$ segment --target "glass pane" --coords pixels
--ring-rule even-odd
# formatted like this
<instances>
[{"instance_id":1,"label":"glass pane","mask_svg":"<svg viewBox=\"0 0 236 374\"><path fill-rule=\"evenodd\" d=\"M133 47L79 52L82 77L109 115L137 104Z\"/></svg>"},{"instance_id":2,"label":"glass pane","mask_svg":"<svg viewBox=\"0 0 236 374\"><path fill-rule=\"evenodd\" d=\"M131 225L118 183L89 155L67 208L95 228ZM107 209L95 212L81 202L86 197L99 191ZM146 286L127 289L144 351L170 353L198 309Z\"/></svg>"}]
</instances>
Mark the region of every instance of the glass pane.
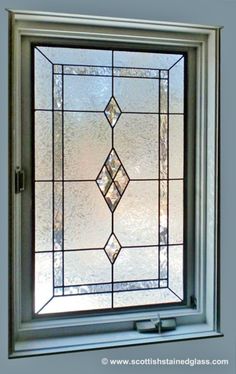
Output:
<instances>
[{"instance_id":1,"label":"glass pane","mask_svg":"<svg viewBox=\"0 0 236 374\"><path fill-rule=\"evenodd\" d=\"M169 247L169 287L178 295L180 299L183 299L183 246L179 245L180 246L173 246Z\"/></svg>"},{"instance_id":2,"label":"glass pane","mask_svg":"<svg viewBox=\"0 0 236 374\"><path fill-rule=\"evenodd\" d=\"M158 115L142 114L123 114L117 124L114 131L115 135L115 147L130 178L135 179L153 179L158 178L158 171L159 167L158 156Z\"/></svg>"},{"instance_id":3,"label":"glass pane","mask_svg":"<svg viewBox=\"0 0 236 374\"><path fill-rule=\"evenodd\" d=\"M64 285L63 284L63 255L64 254L56 252L58 253L54 253L53 257L54 273L54 284L56 287Z\"/></svg>"},{"instance_id":4,"label":"glass pane","mask_svg":"<svg viewBox=\"0 0 236 374\"><path fill-rule=\"evenodd\" d=\"M54 92L54 109L59 110L63 109L62 108L63 97L62 96L62 86L63 84L62 79L62 75L57 75L55 74L53 78Z\"/></svg>"},{"instance_id":5,"label":"glass pane","mask_svg":"<svg viewBox=\"0 0 236 374\"><path fill-rule=\"evenodd\" d=\"M114 307L123 307L143 305L147 305L178 302L180 301L178 297L173 294L169 289L165 288L166 289L147 290L143 291L139 291L121 292L114 293Z\"/></svg>"},{"instance_id":6,"label":"glass pane","mask_svg":"<svg viewBox=\"0 0 236 374\"><path fill-rule=\"evenodd\" d=\"M36 112L35 115L35 176L36 180L52 180L52 144L53 140L52 135L52 116L51 112Z\"/></svg>"},{"instance_id":7,"label":"glass pane","mask_svg":"<svg viewBox=\"0 0 236 374\"><path fill-rule=\"evenodd\" d=\"M158 102L158 85L156 79L148 79L126 78L120 78L116 77L114 80L114 90L117 101L122 111L127 112L153 112L155 113L159 111Z\"/></svg>"},{"instance_id":8,"label":"glass pane","mask_svg":"<svg viewBox=\"0 0 236 374\"><path fill-rule=\"evenodd\" d=\"M81 75L94 75L107 76L111 76L112 74L112 69L107 67L103 67L85 66L65 66L64 69L64 74Z\"/></svg>"},{"instance_id":9,"label":"glass pane","mask_svg":"<svg viewBox=\"0 0 236 374\"><path fill-rule=\"evenodd\" d=\"M62 113L60 112L54 112L54 118L53 116L54 122L53 124L54 128L54 177L57 181L57 179L62 179Z\"/></svg>"},{"instance_id":10,"label":"glass pane","mask_svg":"<svg viewBox=\"0 0 236 374\"><path fill-rule=\"evenodd\" d=\"M158 247L149 247L137 248L122 248L116 261L114 267L114 281L124 281L141 280L158 279ZM141 282L140 289L141 287L143 282Z\"/></svg>"},{"instance_id":11,"label":"glass pane","mask_svg":"<svg viewBox=\"0 0 236 374\"><path fill-rule=\"evenodd\" d=\"M169 184L169 242L170 244L174 244L183 243L183 181L170 181Z\"/></svg>"},{"instance_id":12,"label":"glass pane","mask_svg":"<svg viewBox=\"0 0 236 374\"><path fill-rule=\"evenodd\" d=\"M176 54L157 53L143 52L132 52L114 51L114 65L122 67L131 67L161 69L168 69L180 59L182 55Z\"/></svg>"},{"instance_id":13,"label":"glass pane","mask_svg":"<svg viewBox=\"0 0 236 374\"><path fill-rule=\"evenodd\" d=\"M160 149L160 179L167 179L168 175L168 116L166 115L161 115L160 118L160 141L159 139L160 145L159 144Z\"/></svg>"},{"instance_id":14,"label":"glass pane","mask_svg":"<svg viewBox=\"0 0 236 374\"><path fill-rule=\"evenodd\" d=\"M75 110L79 111L82 110L99 111L103 111L107 104L110 98L111 94L111 77L83 76L72 76L66 75L64 78L64 102L65 100L64 109L67 110Z\"/></svg>"},{"instance_id":15,"label":"glass pane","mask_svg":"<svg viewBox=\"0 0 236 374\"><path fill-rule=\"evenodd\" d=\"M109 50L90 49L70 48L49 47L45 47L39 46L41 47L36 47L45 54L49 60L50 60L55 64L81 65L107 65L111 66L112 60L112 52Z\"/></svg>"},{"instance_id":16,"label":"glass pane","mask_svg":"<svg viewBox=\"0 0 236 374\"><path fill-rule=\"evenodd\" d=\"M34 197L35 221L35 288L36 312L43 313L96 310L180 302L183 297L183 247L176 244L183 243L184 198L183 194L184 124L183 120L184 84L184 56L178 54L134 52L72 48L44 47L35 48L35 109L39 108L35 116L35 193Z\"/></svg>"},{"instance_id":17,"label":"glass pane","mask_svg":"<svg viewBox=\"0 0 236 374\"><path fill-rule=\"evenodd\" d=\"M53 217L52 208L52 183L48 182L39 182L35 184L35 251L48 251L52 250L52 242L53 238L52 229L52 221Z\"/></svg>"},{"instance_id":18,"label":"glass pane","mask_svg":"<svg viewBox=\"0 0 236 374\"><path fill-rule=\"evenodd\" d=\"M54 200L54 229L54 250L59 251L57 250L62 250L63 242L63 208L62 204L63 192L63 186L61 182L55 182L54 185L54 196L53 194Z\"/></svg>"},{"instance_id":19,"label":"glass pane","mask_svg":"<svg viewBox=\"0 0 236 374\"><path fill-rule=\"evenodd\" d=\"M36 253L35 256L35 311L38 312L50 299L53 295L53 290L52 257L52 253Z\"/></svg>"},{"instance_id":20,"label":"glass pane","mask_svg":"<svg viewBox=\"0 0 236 374\"><path fill-rule=\"evenodd\" d=\"M65 209L64 215L65 229L65 249L96 248L103 248L111 232L111 222L110 211L95 182L66 182L64 188L65 195L64 199Z\"/></svg>"},{"instance_id":21,"label":"glass pane","mask_svg":"<svg viewBox=\"0 0 236 374\"><path fill-rule=\"evenodd\" d=\"M161 279L166 278L167 278L168 274L167 273L167 247L160 247L160 277Z\"/></svg>"},{"instance_id":22,"label":"glass pane","mask_svg":"<svg viewBox=\"0 0 236 374\"><path fill-rule=\"evenodd\" d=\"M161 79L160 82L160 112L163 113L167 113L168 111L168 80L166 79Z\"/></svg>"},{"instance_id":23,"label":"glass pane","mask_svg":"<svg viewBox=\"0 0 236 374\"><path fill-rule=\"evenodd\" d=\"M35 109L52 109L52 64L38 51L40 50L35 49L35 55L34 53L35 59L34 79L35 91Z\"/></svg>"},{"instance_id":24,"label":"glass pane","mask_svg":"<svg viewBox=\"0 0 236 374\"><path fill-rule=\"evenodd\" d=\"M102 309L107 309L111 308L111 293L107 294L83 295L77 295L62 297L64 296L54 297L52 301L48 304L45 307L40 313L41 314L66 312L83 311L93 310L96 308L97 310Z\"/></svg>"},{"instance_id":25,"label":"glass pane","mask_svg":"<svg viewBox=\"0 0 236 374\"><path fill-rule=\"evenodd\" d=\"M84 285L89 284L106 283L111 281L111 272L110 263L104 251L102 250L89 250L85 251L75 251L65 252L65 285L78 285L82 284Z\"/></svg>"},{"instance_id":26,"label":"glass pane","mask_svg":"<svg viewBox=\"0 0 236 374\"><path fill-rule=\"evenodd\" d=\"M170 113L183 113L184 111L184 59L182 58L175 66L170 69L169 74L169 109Z\"/></svg>"},{"instance_id":27,"label":"glass pane","mask_svg":"<svg viewBox=\"0 0 236 374\"><path fill-rule=\"evenodd\" d=\"M169 178L183 178L184 151L183 146L184 146L184 142L183 119L183 115L170 115L169 118Z\"/></svg>"},{"instance_id":28,"label":"glass pane","mask_svg":"<svg viewBox=\"0 0 236 374\"><path fill-rule=\"evenodd\" d=\"M65 179L76 180L86 180L88 179L95 180L98 175L111 147L111 129L104 115L100 113L65 113L64 118L64 175Z\"/></svg>"},{"instance_id":29,"label":"glass pane","mask_svg":"<svg viewBox=\"0 0 236 374\"><path fill-rule=\"evenodd\" d=\"M123 246L135 246L156 245L158 242L158 183L155 181L146 181L132 182L131 180L114 214L114 222L115 232L120 241Z\"/></svg>"}]
</instances>

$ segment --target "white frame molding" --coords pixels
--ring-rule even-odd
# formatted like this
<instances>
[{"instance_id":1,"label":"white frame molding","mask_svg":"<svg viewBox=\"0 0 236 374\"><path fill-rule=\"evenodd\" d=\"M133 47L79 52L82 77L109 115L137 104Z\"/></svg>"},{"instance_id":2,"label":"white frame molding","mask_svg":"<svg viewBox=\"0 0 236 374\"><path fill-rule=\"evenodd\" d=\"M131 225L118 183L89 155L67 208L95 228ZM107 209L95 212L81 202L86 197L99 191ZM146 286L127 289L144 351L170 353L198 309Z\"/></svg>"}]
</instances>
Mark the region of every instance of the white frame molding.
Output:
<instances>
[{"instance_id":1,"label":"white frame molding","mask_svg":"<svg viewBox=\"0 0 236 374\"><path fill-rule=\"evenodd\" d=\"M219 299L219 229L218 225L219 203L218 183L219 179L219 89L220 63L220 27L210 27L206 26L137 20L50 13L17 11L9 11L11 48L10 52L11 60L10 83L11 96L10 111L10 155L10 205L11 209L10 224L10 260L11 266L9 279L11 294L10 300L9 357L18 357L43 354L133 345L199 338L223 336L220 332ZM157 311L143 311L105 316L75 317L47 319L23 321L21 300L22 284L21 264L22 260L21 235L21 194L15 194L14 180L16 167L22 165L21 152L21 85L21 68L22 40L25 36L82 40L93 40L155 45L195 47L197 52L197 90L196 94L197 104L196 133L196 179L195 188L196 192L195 261L196 265L195 294L197 301L197 308L177 308L158 311L161 318L176 317L177 330L161 334L140 334L134 327L134 321L156 318Z\"/></svg>"}]
</instances>

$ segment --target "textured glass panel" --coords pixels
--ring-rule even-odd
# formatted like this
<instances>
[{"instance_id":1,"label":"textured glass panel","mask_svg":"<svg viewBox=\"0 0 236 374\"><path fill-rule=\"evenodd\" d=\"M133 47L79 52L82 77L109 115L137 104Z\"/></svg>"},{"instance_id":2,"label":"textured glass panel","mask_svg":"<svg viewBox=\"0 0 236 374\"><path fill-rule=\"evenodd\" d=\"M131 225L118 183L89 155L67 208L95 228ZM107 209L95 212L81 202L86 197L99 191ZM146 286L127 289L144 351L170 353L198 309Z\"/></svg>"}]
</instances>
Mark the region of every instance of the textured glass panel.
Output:
<instances>
[{"instance_id":1,"label":"textured glass panel","mask_svg":"<svg viewBox=\"0 0 236 374\"><path fill-rule=\"evenodd\" d=\"M37 48L42 51L54 64L66 64L73 65L77 64L90 65L107 65L111 66L112 58L112 52L109 50L84 49L74 48L47 47L41 46Z\"/></svg>"},{"instance_id":2,"label":"textured glass panel","mask_svg":"<svg viewBox=\"0 0 236 374\"><path fill-rule=\"evenodd\" d=\"M143 181L133 182L131 180L114 214L114 222L115 232L122 246L133 245L131 246L150 245L155 245L158 241L158 182L154 181Z\"/></svg>"},{"instance_id":3,"label":"textured glass panel","mask_svg":"<svg viewBox=\"0 0 236 374\"><path fill-rule=\"evenodd\" d=\"M156 304L165 303L180 302L179 298L176 297L170 290L166 289L158 289L156 290L136 291L124 292L120 292L114 293L114 307L120 307L142 305Z\"/></svg>"},{"instance_id":4,"label":"textured glass panel","mask_svg":"<svg viewBox=\"0 0 236 374\"><path fill-rule=\"evenodd\" d=\"M160 280L160 287L162 288L167 287L167 280Z\"/></svg>"},{"instance_id":5,"label":"textured glass panel","mask_svg":"<svg viewBox=\"0 0 236 374\"><path fill-rule=\"evenodd\" d=\"M158 85L156 79L147 79L125 78L114 78L114 90L116 99L122 111L129 112L159 112L158 103Z\"/></svg>"},{"instance_id":6,"label":"textured glass panel","mask_svg":"<svg viewBox=\"0 0 236 374\"><path fill-rule=\"evenodd\" d=\"M72 76L68 75L64 77L64 97L65 102L64 109L67 110L84 110L99 111L103 111L107 104L111 96L111 77Z\"/></svg>"},{"instance_id":7,"label":"textured glass panel","mask_svg":"<svg viewBox=\"0 0 236 374\"><path fill-rule=\"evenodd\" d=\"M48 251L52 250L52 190L52 183L48 182L39 182L35 184L35 251Z\"/></svg>"},{"instance_id":8,"label":"textured glass panel","mask_svg":"<svg viewBox=\"0 0 236 374\"><path fill-rule=\"evenodd\" d=\"M65 113L64 116L64 171L65 179L91 179L95 180L106 158L111 146L111 129L103 113Z\"/></svg>"},{"instance_id":9,"label":"textured glass panel","mask_svg":"<svg viewBox=\"0 0 236 374\"><path fill-rule=\"evenodd\" d=\"M169 178L183 178L183 172L184 152L184 138L183 119L183 115L170 115L169 118Z\"/></svg>"},{"instance_id":10,"label":"textured glass panel","mask_svg":"<svg viewBox=\"0 0 236 374\"><path fill-rule=\"evenodd\" d=\"M61 250L62 248L62 223L63 219L62 206L62 183L60 182L55 182L54 185L54 250Z\"/></svg>"},{"instance_id":11,"label":"textured glass panel","mask_svg":"<svg viewBox=\"0 0 236 374\"><path fill-rule=\"evenodd\" d=\"M133 68L132 69L126 68L114 68L113 72L114 76L132 77L151 78L158 78L159 76L159 70L141 69L142 68L137 69Z\"/></svg>"},{"instance_id":12,"label":"textured glass panel","mask_svg":"<svg viewBox=\"0 0 236 374\"><path fill-rule=\"evenodd\" d=\"M54 65L54 73L57 74L62 74L62 65Z\"/></svg>"},{"instance_id":13,"label":"textured glass panel","mask_svg":"<svg viewBox=\"0 0 236 374\"><path fill-rule=\"evenodd\" d=\"M62 109L62 99L63 101L62 94L62 75L54 75L54 81L53 79L54 89L54 109L55 109L59 110Z\"/></svg>"},{"instance_id":14,"label":"textured glass panel","mask_svg":"<svg viewBox=\"0 0 236 374\"><path fill-rule=\"evenodd\" d=\"M112 69L110 68L104 67L78 66L65 66L64 69L64 74L91 75L100 75L111 76L112 74Z\"/></svg>"},{"instance_id":15,"label":"textured glass panel","mask_svg":"<svg viewBox=\"0 0 236 374\"><path fill-rule=\"evenodd\" d=\"M62 297L56 297L39 313L42 314L53 313L66 312L81 311L85 310L104 309L111 307L111 294L96 294L94 295L83 295Z\"/></svg>"},{"instance_id":16,"label":"textured glass panel","mask_svg":"<svg viewBox=\"0 0 236 374\"><path fill-rule=\"evenodd\" d=\"M121 281L149 279L158 279L158 269L157 265L158 253L158 247L143 247L141 248L122 248L116 260L114 267L114 281Z\"/></svg>"},{"instance_id":17,"label":"textured glass panel","mask_svg":"<svg viewBox=\"0 0 236 374\"><path fill-rule=\"evenodd\" d=\"M63 267L62 258L62 253L60 253L56 252L55 254L54 252L54 285L57 286L62 286L62 265Z\"/></svg>"},{"instance_id":18,"label":"textured glass panel","mask_svg":"<svg viewBox=\"0 0 236 374\"><path fill-rule=\"evenodd\" d=\"M111 232L111 221L110 212L95 182L91 183L92 182L67 182L65 185L65 195L64 199L65 209L65 248L69 249L92 248L103 248Z\"/></svg>"},{"instance_id":19,"label":"textured glass panel","mask_svg":"<svg viewBox=\"0 0 236 374\"><path fill-rule=\"evenodd\" d=\"M165 79L169 78L168 77L168 71L166 70L162 70L160 73L160 78Z\"/></svg>"},{"instance_id":20,"label":"textured glass panel","mask_svg":"<svg viewBox=\"0 0 236 374\"><path fill-rule=\"evenodd\" d=\"M145 68L164 69L168 69L181 58L181 55L176 54L156 53L136 52L132 52L114 51L114 65L122 67L141 67Z\"/></svg>"},{"instance_id":21,"label":"textured glass panel","mask_svg":"<svg viewBox=\"0 0 236 374\"><path fill-rule=\"evenodd\" d=\"M153 179L158 178L158 115L142 114L122 114L114 130L115 132L115 147L124 166L130 178L137 179Z\"/></svg>"},{"instance_id":22,"label":"textured glass panel","mask_svg":"<svg viewBox=\"0 0 236 374\"><path fill-rule=\"evenodd\" d=\"M168 116L166 115L161 115L160 118L160 165L160 178L163 179L167 179L167 173L168 169L167 165L168 155Z\"/></svg>"},{"instance_id":23,"label":"textured glass panel","mask_svg":"<svg viewBox=\"0 0 236 374\"><path fill-rule=\"evenodd\" d=\"M97 293L103 293L110 292L112 291L112 287L111 283L104 283L102 284L93 284L77 286L66 286L64 290L65 295L76 295L81 294L81 295Z\"/></svg>"},{"instance_id":24,"label":"textured glass panel","mask_svg":"<svg viewBox=\"0 0 236 374\"><path fill-rule=\"evenodd\" d=\"M160 278L167 278L167 247L160 247Z\"/></svg>"},{"instance_id":25,"label":"textured glass panel","mask_svg":"<svg viewBox=\"0 0 236 374\"><path fill-rule=\"evenodd\" d=\"M183 298L183 246L173 246L169 247L169 286L182 300Z\"/></svg>"},{"instance_id":26,"label":"textured glass panel","mask_svg":"<svg viewBox=\"0 0 236 374\"><path fill-rule=\"evenodd\" d=\"M63 295L63 288L55 288L54 291L54 296L59 296Z\"/></svg>"},{"instance_id":27,"label":"textured glass panel","mask_svg":"<svg viewBox=\"0 0 236 374\"><path fill-rule=\"evenodd\" d=\"M53 285L52 262L52 253L36 253L35 256L35 312L42 308L44 304L48 302L53 295Z\"/></svg>"},{"instance_id":28,"label":"textured glass panel","mask_svg":"<svg viewBox=\"0 0 236 374\"><path fill-rule=\"evenodd\" d=\"M49 112L36 112L35 115L35 175L36 180L44 180L44 179L48 180L52 179L52 114Z\"/></svg>"},{"instance_id":29,"label":"textured glass panel","mask_svg":"<svg viewBox=\"0 0 236 374\"><path fill-rule=\"evenodd\" d=\"M160 112L163 113L167 113L168 111L168 80L165 79L161 79L160 82Z\"/></svg>"},{"instance_id":30,"label":"textured glass panel","mask_svg":"<svg viewBox=\"0 0 236 374\"><path fill-rule=\"evenodd\" d=\"M170 113L183 113L184 111L184 59L182 58L169 72L169 109Z\"/></svg>"},{"instance_id":31,"label":"textured glass panel","mask_svg":"<svg viewBox=\"0 0 236 374\"><path fill-rule=\"evenodd\" d=\"M57 179L62 179L62 113L60 112L54 112L54 178Z\"/></svg>"},{"instance_id":32,"label":"textured glass panel","mask_svg":"<svg viewBox=\"0 0 236 374\"><path fill-rule=\"evenodd\" d=\"M167 209L167 182L165 181L161 181L160 184L160 244L166 244L167 242L168 220L167 219L168 214Z\"/></svg>"},{"instance_id":33,"label":"textured glass panel","mask_svg":"<svg viewBox=\"0 0 236 374\"><path fill-rule=\"evenodd\" d=\"M64 276L65 285L73 285L100 283L107 282L111 282L111 266L109 261L104 251L97 250L89 250L87 251L75 251L65 252L64 256L65 260L64 271L65 271Z\"/></svg>"},{"instance_id":34,"label":"textured glass panel","mask_svg":"<svg viewBox=\"0 0 236 374\"><path fill-rule=\"evenodd\" d=\"M169 181L169 242L170 244L174 244L183 243L183 181Z\"/></svg>"},{"instance_id":35,"label":"textured glass panel","mask_svg":"<svg viewBox=\"0 0 236 374\"><path fill-rule=\"evenodd\" d=\"M52 109L52 64L35 48L35 69L34 73L35 77L34 76L35 92L35 109Z\"/></svg>"},{"instance_id":36,"label":"textured glass panel","mask_svg":"<svg viewBox=\"0 0 236 374\"><path fill-rule=\"evenodd\" d=\"M114 291L134 290L150 289L159 288L159 281L157 280L140 280L142 281L124 282L120 282L114 283Z\"/></svg>"}]
</instances>

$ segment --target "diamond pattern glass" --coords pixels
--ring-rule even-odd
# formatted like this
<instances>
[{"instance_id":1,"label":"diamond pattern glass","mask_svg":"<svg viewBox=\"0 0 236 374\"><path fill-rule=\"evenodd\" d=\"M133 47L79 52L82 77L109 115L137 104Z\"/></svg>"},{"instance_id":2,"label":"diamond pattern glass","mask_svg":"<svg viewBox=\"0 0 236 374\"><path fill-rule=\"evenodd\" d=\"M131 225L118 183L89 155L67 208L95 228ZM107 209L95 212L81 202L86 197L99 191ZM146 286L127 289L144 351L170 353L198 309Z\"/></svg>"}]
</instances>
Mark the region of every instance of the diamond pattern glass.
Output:
<instances>
[{"instance_id":1,"label":"diamond pattern glass","mask_svg":"<svg viewBox=\"0 0 236 374\"><path fill-rule=\"evenodd\" d=\"M121 112L117 103L114 97L112 97L109 102L105 110L105 114L111 126L114 127L116 124L121 114Z\"/></svg>"},{"instance_id":2,"label":"diamond pattern glass","mask_svg":"<svg viewBox=\"0 0 236 374\"><path fill-rule=\"evenodd\" d=\"M111 262L112 263L114 263L120 251L121 247L115 235L113 234L112 234L109 239L107 244L105 247L105 251Z\"/></svg>"},{"instance_id":3,"label":"diamond pattern glass","mask_svg":"<svg viewBox=\"0 0 236 374\"><path fill-rule=\"evenodd\" d=\"M113 212L118 204L129 182L129 178L114 149L112 149L106 160L105 164L96 180L97 184L103 195L111 211Z\"/></svg>"}]
</instances>

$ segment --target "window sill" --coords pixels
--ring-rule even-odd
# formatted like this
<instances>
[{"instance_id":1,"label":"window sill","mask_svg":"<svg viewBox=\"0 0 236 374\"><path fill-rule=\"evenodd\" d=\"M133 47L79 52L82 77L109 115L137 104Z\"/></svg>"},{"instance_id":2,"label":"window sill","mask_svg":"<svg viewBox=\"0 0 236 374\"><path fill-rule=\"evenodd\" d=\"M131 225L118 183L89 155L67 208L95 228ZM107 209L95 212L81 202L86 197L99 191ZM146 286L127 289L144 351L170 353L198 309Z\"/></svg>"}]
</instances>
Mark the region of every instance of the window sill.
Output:
<instances>
[{"instance_id":1,"label":"window sill","mask_svg":"<svg viewBox=\"0 0 236 374\"><path fill-rule=\"evenodd\" d=\"M180 326L174 331L166 332L162 334L154 333L140 333L135 330L129 330L118 332L112 332L75 336L70 336L55 338L32 339L24 341L17 341L15 345L15 349L8 358L15 358L49 354L66 353L80 351L111 348L138 345L160 343L165 343L184 340L189 340L206 338L223 337L223 334L217 331L212 330L208 324L191 324L193 325Z\"/></svg>"}]
</instances>

